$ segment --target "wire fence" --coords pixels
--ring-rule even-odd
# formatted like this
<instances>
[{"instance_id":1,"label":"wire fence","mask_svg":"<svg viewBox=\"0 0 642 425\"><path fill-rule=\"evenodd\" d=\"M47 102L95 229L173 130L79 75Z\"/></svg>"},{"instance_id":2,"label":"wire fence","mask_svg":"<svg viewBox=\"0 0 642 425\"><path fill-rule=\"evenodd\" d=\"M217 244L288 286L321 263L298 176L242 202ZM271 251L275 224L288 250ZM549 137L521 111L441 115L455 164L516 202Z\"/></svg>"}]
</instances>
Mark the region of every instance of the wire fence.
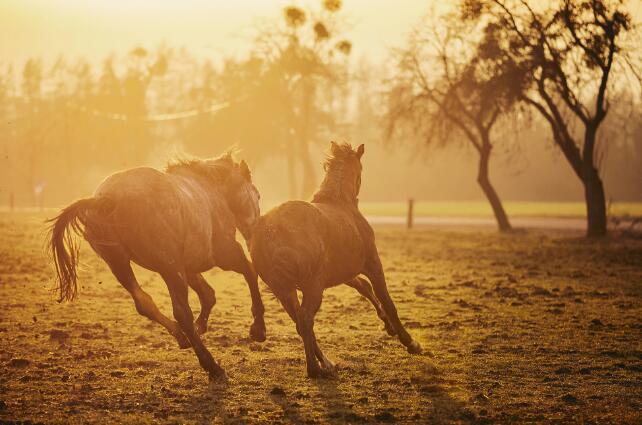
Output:
<instances>
[{"instance_id":1,"label":"wire fence","mask_svg":"<svg viewBox=\"0 0 642 425\"><path fill-rule=\"evenodd\" d=\"M157 122L180 120L197 116L202 115L215 113L230 106L230 102L220 102L222 103L215 104L205 109L194 109L185 111L170 113L151 115L147 115L138 117L126 114L108 113L96 110L91 110L84 108L77 108L80 110L94 116L107 119L123 121L129 121L134 120L138 121Z\"/></svg>"}]
</instances>

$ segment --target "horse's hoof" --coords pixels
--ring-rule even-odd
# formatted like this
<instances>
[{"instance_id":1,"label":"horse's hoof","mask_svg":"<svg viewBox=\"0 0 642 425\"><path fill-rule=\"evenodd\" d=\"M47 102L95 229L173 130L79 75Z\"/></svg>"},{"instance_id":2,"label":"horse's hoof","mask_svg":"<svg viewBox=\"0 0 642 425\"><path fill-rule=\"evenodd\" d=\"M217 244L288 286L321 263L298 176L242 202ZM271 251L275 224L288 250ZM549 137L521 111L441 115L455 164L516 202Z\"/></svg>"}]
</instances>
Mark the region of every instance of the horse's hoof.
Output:
<instances>
[{"instance_id":1,"label":"horse's hoof","mask_svg":"<svg viewBox=\"0 0 642 425\"><path fill-rule=\"evenodd\" d=\"M422 348L420 344L413 340L407 347L407 349L408 353L413 354L419 354L422 352Z\"/></svg>"},{"instance_id":2,"label":"horse's hoof","mask_svg":"<svg viewBox=\"0 0 642 425\"><path fill-rule=\"evenodd\" d=\"M250 337L253 341L260 342L264 342L266 339L266 332L265 325L261 325L256 323L253 323L250 328Z\"/></svg>"},{"instance_id":3,"label":"horse's hoof","mask_svg":"<svg viewBox=\"0 0 642 425\"><path fill-rule=\"evenodd\" d=\"M213 357L207 356L201 364L204 370L208 373L210 380L227 380L228 378L225 370L221 367L220 363L216 362Z\"/></svg>"},{"instance_id":4,"label":"horse's hoof","mask_svg":"<svg viewBox=\"0 0 642 425\"><path fill-rule=\"evenodd\" d=\"M333 379L337 378L338 374L337 375L336 369L331 369L321 368L316 371L311 373L311 371L308 371L308 377L312 379Z\"/></svg>"},{"instance_id":5,"label":"horse's hoof","mask_svg":"<svg viewBox=\"0 0 642 425\"><path fill-rule=\"evenodd\" d=\"M219 369L213 370L208 372L209 380L211 381L226 382L230 379L224 369L220 368Z\"/></svg>"},{"instance_id":6,"label":"horse's hoof","mask_svg":"<svg viewBox=\"0 0 642 425\"><path fill-rule=\"evenodd\" d=\"M307 376L312 379L314 379L319 378L322 374L322 369L318 366L315 368L307 368Z\"/></svg>"},{"instance_id":7,"label":"horse's hoof","mask_svg":"<svg viewBox=\"0 0 642 425\"><path fill-rule=\"evenodd\" d=\"M319 376L321 377L328 378L332 378L337 377L338 373L337 374L337 369L335 365L329 362L327 363L329 364L324 364L322 368Z\"/></svg>"}]
</instances>

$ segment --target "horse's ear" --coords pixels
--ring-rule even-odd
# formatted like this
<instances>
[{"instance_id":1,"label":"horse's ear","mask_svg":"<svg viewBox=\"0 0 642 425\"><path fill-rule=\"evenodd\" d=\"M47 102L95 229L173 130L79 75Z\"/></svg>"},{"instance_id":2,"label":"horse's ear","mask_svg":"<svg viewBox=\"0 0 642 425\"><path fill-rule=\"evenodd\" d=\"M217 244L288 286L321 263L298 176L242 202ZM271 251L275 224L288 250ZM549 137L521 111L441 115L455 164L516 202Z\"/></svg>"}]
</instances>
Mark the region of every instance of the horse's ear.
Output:
<instances>
[{"instance_id":1,"label":"horse's ear","mask_svg":"<svg viewBox=\"0 0 642 425\"><path fill-rule=\"evenodd\" d=\"M241 160L240 165L239 163L241 173L247 180L251 180L251 173L247 164L244 160Z\"/></svg>"},{"instance_id":2,"label":"horse's ear","mask_svg":"<svg viewBox=\"0 0 642 425\"><path fill-rule=\"evenodd\" d=\"M365 149L364 144L360 144L362 145L359 145L356 151L357 157L360 158L361 158L364 153Z\"/></svg>"},{"instance_id":3,"label":"horse's ear","mask_svg":"<svg viewBox=\"0 0 642 425\"><path fill-rule=\"evenodd\" d=\"M331 141L330 144L330 151L334 153L338 148L339 150L339 146L335 141Z\"/></svg>"}]
</instances>

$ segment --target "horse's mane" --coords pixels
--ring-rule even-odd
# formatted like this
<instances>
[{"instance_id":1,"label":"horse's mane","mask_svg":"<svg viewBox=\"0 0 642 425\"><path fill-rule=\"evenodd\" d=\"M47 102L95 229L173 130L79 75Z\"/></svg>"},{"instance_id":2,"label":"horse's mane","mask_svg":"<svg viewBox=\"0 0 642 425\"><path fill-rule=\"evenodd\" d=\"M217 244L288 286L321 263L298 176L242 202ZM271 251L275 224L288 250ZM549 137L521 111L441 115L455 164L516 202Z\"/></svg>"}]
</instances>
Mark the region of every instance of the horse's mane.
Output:
<instances>
[{"instance_id":1,"label":"horse's mane","mask_svg":"<svg viewBox=\"0 0 642 425\"><path fill-rule=\"evenodd\" d=\"M233 158L233 151L231 150L215 158L205 160L196 158L175 158L170 160L165 168L165 172L172 174L176 174L181 172L186 171L217 181L224 179L238 165Z\"/></svg>"},{"instance_id":2,"label":"horse's mane","mask_svg":"<svg viewBox=\"0 0 642 425\"><path fill-rule=\"evenodd\" d=\"M333 143L331 150L327 155L324 162L324 167L326 175L319 189L313 196L312 201L316 203L345 202L353 204L357 204L357 194L354 182L346 182L344 178L344 173L347 167L351 167L350 160L355 158L356 153L353 149L350 144L346 143L339 144Z\"/></svg>"}]
</instances>

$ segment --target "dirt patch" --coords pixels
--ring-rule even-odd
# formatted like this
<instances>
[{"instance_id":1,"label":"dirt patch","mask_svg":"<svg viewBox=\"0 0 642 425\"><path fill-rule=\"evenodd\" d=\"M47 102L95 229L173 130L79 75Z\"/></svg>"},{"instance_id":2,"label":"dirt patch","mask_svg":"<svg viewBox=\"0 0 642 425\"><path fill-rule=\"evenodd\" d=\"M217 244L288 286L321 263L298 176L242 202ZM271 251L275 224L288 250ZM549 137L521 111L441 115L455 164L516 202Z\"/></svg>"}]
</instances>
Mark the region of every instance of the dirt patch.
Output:
<instances>
[{"instance_id":1,"label":"dirt patch","mask_svg":"<svg viewBox=\"0 0 642 425\"><path fill-rule=\"evenodd\" d=\"M205 275L218 294L204 341L231 377L227 383L209 382L191 350L179 350L174 339L136 312L131 299L86 245L82 249L81 295L76 303L58 304L50 290L53 276L44 256L42 215L0 213L0 420L64 423L187 422L263 423L420 423L569 422L635 423L642 421L642 241L615 239L589 243L574 234L539 230L502 236L489 229L421 229L413 232L379 226L376 231L389 288L402 319L427 352L411 357L396 339L388 337L370 304L348 286L327 290L314 328L325 353L340 366L337 379L307 380L302 345L292 323L270 292L263 291L269 340L260 344L249 341L250 296L241 276L212 271ZM171 304L164 284L158 275L136 268L138 279L164 312L171 315ZM190 303L197 314L199 300L191 293Z\"/></svg>"}]
</instances>

